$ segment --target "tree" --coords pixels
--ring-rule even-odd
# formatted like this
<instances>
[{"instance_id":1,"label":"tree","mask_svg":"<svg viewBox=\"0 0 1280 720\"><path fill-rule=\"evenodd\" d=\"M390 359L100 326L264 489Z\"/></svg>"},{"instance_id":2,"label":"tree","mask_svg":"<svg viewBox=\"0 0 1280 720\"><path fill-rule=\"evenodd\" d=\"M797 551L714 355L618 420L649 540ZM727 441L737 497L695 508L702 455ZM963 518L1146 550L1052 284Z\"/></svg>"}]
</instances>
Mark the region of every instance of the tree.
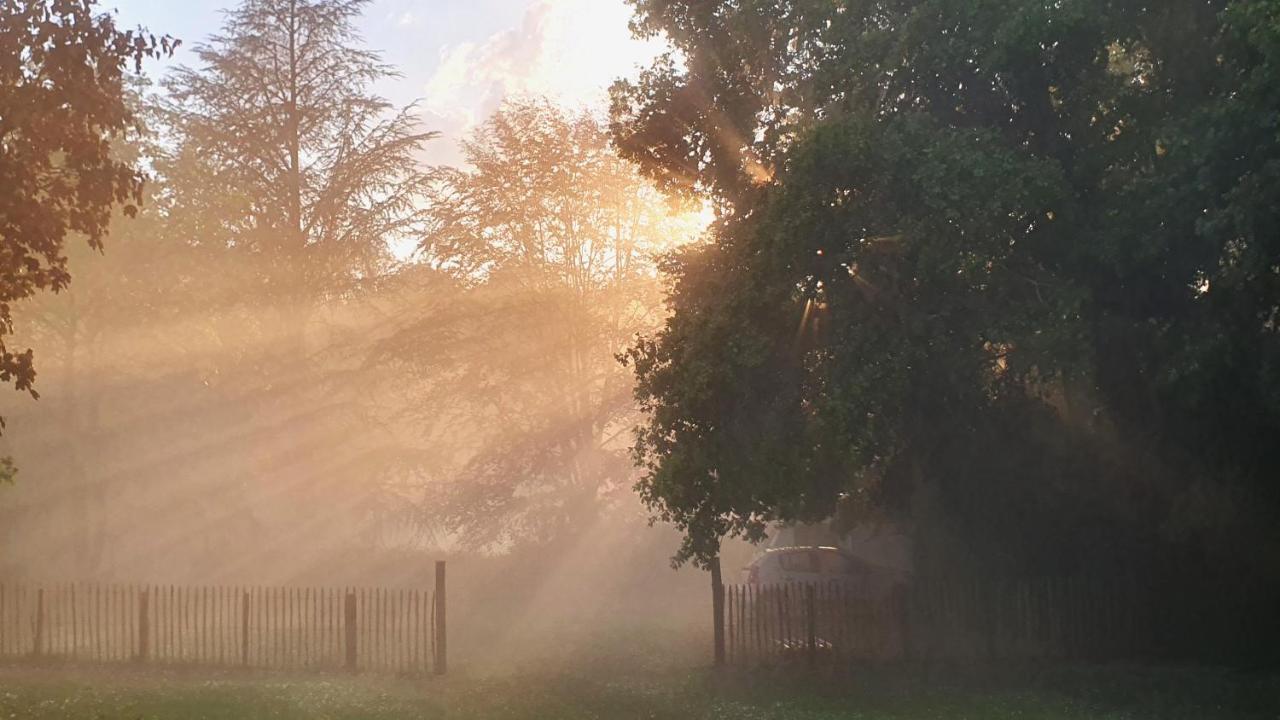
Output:
<instances>
[{"instance_id":1,"label":"tree","mask_svg":"<svg viewBox=\"0 0 1280 720\"><path fill-rule=\"evenodd\" d=\"M420 129L413 107L397 108L371 91L372 84L397 74L374 52L364 49L354 23L368 0L247 0L228 12L221 33L197 48L198 66L178 68L164 83L169 95L160 108L171 151L156 163L172 196L166 232L177 241L202 249L235 272L210 285L237 296L246 311L244 325L219 328L218 337L230 347L241 341L252 348L220 355L218 375L243 383L244 404L260 427L289 428L287 433L255 433L246 440L262 481L283 495L300 487L327 487L354 472L374 474L357 459L376 438L356 429L368 409L362 386L347 380L370 343L379 338L377 328L351 320L379 313L379 293L395 266L391 243L416 240L422 230L428 177L417 156L434 134ZM348 485L351 494L372 493L374 484Z\"/></svg>"},{"instance_id":2,"label":"tree","mask_svg":"<svg viewBox=\"0 0 1280 720\"><path fill-rule=\"evenodd\" d=\"M381 318L365 318L366 307L389 304L387 296L362 293L359 302L317 310L311 339L317 348L282 368L278 338L259 323L263 297L251 291L261 273L252 256L185 241L186 226L163 185L151 182L137 219L115 216L110 251L102 258L86 246L69 248L68 267L77 281L65 291L28 300L14 332L41 357L42 398L13 409L13 431L0 441L0 453L19 457L23 471L41 479L6 492L0 507L0 566L29 567L91 579L178 572L173 581L238 577L276 567L272 559L286 558L293 570L349 548L368 536L378 517L377 450L387 440L382 427L368 425L365 394L376 384L394 385L395 377L352 376L378 335ZM159 552L171 562L156 563Z\"/></svg>"},{"instance_id":3,"label":"tree","mask_svg":"<svg viewBox=\"0 0 1280 720\"><path fill-rule=\"evenodd\" d=\"M126 100L126 79L129 65L140 73L143 59L172 51L178 43L166 36L158 40L144 31L119 31L111 14L95 13L93 2L3 0L0 4L0 187L0 231L4 240L0 253L0 380L35 395L32 350L16 351L3 343L13 329L12 305L42 290L63 290L70 281L63 248L68 234L83 235L92 249L101 249L113 207L120 206L130 215L140 200L144 173L136 164L121 159L112 152L112 142L136 130L136 118Z\"/></svg>"},{"instance_id":4,"label":"tree","mask_svg":"<svg viewBox=\"0 0 1280 720\"><path fill-rule=\"evenodd\" d=\"M589 112L571 112L537 99L507 102L463 144L468 169L439 168L422 250L425 260L453 275L468 291L430 311L388 343L388 356L408 363L429 386L420 406L430 408L434 421L448 424L457 443L454 464L434 468L428 487L427 518L479 548L500 549L517 542L548 540L584 527L596 511L630 483L622 436L632 419L629 379L613 358L637 332L654 327L659 318L658 284L653 262L657 252L694 236L694 224L611 150L605 125Z\"/></svg>"},{"instance_id":5,"label":"tree","mask_svg":"<svg viewBox=\"0 0 1280 720\"><path fill-rule=\"evenodd\" d=\"M177 145L174 157L194 160L169 176L182 213L197 224L190 227L190 241L225 246L255 257L282 306L296 308L284 331L298 333L299 314L306 316L307 297L339 297L359 281L377 277L388 266L390 241L417 233L421 216L420 201L427 179L415 156L434 133L420 131L412 107L397 109L368 90L373 82L396 75L374 52L358 48L359 35L352 24L369 0L247 0L227 13L222 33L196 50L200 68L181 67L164 81L170 97L164 108ZM210 185L237 189L232 197L203 192Z\"/></svg>"},{"instance_id":6,"label":"tree","mask_svg":"<svg viewBox=\"0 0 1280 720\"><path fill-rule=\"evenodd\" d=\"M621 152L665 184L714 197L726 210L713 243L680 255L667 268L675 281L668 324L629 352L648 419L635 450L646 471L639 488L654 512L687 530L679 558L709 563L725 534L759 538L770 520L826 517L862 504L910 513L923 492L937 497L943 515L915 518L922 529L950 535L918 546L942 554L930 568L1069 570L1087 562L1174 567L1191 558L1214 572L1264 574L1276 553L1277 453L1269 439L1279 427L1277 307L1273 157L1280 146L1263 128L1275 114L1274 6L1261 2L1045 3L1016 1L833 4L791 0L732 3L635 0L637 30L671 37L680 52L613 90L614 135ZM1213 515L1187 508L1213 497Z\"/></svg>"},{"instance_id":7,"label":"tree","mask_svg":"<svg viewBox=\"0 0 1280 720\"><path fill-rule=\"evenodd\" d=\"M100 577L119 545L111 535L123 487L138 487L150 473L136 469L125 479L115 470L123 457L144 465L147 446L130 438L156 437L138 406L154 405L158 396L175 403L181 395L172 376L200 367L189 325L193 312L216 312L207 283L191 283L191 277L214 270L208 261L199 266L195 250L170 241L164 232L164 189L149 181L137 216L112 215L109 250L103 254L79 242L66 249L67 268L76 281L61 292L27 299L15 324L15 336L35 349L40 357L43 389L39 403L25 403L11 411L18 427L4 438L5 449L20 458L24 471L40 477L39 485L14 492L1 520L14 538L27 537L47 555L36 561L85 578ZM199 408L187 406L183 425L190 427L203 422ZM10 543L10 558L22 553Z\"/></svg>"}]
</instances>

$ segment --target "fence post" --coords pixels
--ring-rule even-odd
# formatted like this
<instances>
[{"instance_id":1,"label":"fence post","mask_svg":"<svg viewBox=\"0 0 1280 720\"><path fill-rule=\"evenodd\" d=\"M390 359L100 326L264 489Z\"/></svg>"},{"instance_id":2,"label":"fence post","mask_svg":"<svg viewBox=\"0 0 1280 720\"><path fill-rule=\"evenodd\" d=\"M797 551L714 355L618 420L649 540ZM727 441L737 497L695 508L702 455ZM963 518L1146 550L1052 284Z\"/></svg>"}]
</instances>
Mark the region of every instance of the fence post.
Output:
<instances>
[{"instance_id":1,"label":"fence post","mask_svg":"<svg viewBox=\"0 0 1280 720\"><path fill-rule=\"evenodd\" d=\"M806 609L808 662L811 669L817 666L817 610L815 598L815 587L813 583L805 584L806 592Z\"/></svg>"},{"instance_id":2,"label":"fence post","mask_svg":"<svg viewBox=\"0 0 1280 720\"><path fill-rule=\"evenodd\" d=\"M712 559L710 565L713 606L713 624L714 664L719 667L725 664L725 607L724 586L722 582L722 573L720 559L718 555Z\"/></svg>"},{"instance_id":3,"label":"fence post","mask_svg":"<svg viewBox=\"0 0 1280 720\"><path fill-rule=\"evenodd\" d=\"M145 662L148 656L150 639L149 624L149 589L145 588L141 592L139 598L138 623L138 662Z\"/></svg>"},{"instance_id":4,"label":"fence post","mask_svg":"<svg viewBox=\"0 0 1280 720\"><path fill-rule=\"evenodd\" d=\"M43 650L44 628L45 620L44 597L44 588L37 588L37 597L35 625L33 655L37 657L41 656Z\"/></svg>"},{"instance_id":5,"label":"fence post","mask_svg":"<svg viewBox=\"0 0 1280 720\"><path fill-rule=\"evenodd\" d=\"M435 625L434 632L436 640L435 646L434 673L438 675L445 675L447 671L447 635L446 612L446 561L436 561L435 566Z\"/></svg>"},{"instance_id":6,"label":"fence post","mask_svg":"<svg viewBox=\"0 0 1280 720\"><path fill-rule=\"evenodd\" d=\"M735 658L734 654L736 649L735 644L737 635L735 625L735 592L732 586L725 587L726 637L726 664L732 664Z\"/></svg>"},{"instance_id":7,"label":"fence post","mask_svg":"<svg viewBox=\"0 0 1280 720\"><path fill-rule=\"evenodd\" d=\"M250 612L250 593L247 591L243 591L241 599L241 665L247 667L249 662L249 634Z\"/></svg>"},{"instance_id":8,"label":"fence post","mask_svg":"<svg viewBox=\"0 0 1280 720\"><path fill-rule=\"evenodd\" d=\"M346 593L344 600L345 653L345 670L352 672L357 670L357 655L356 596L353 590Z\"/></svg>"}]
</instances>

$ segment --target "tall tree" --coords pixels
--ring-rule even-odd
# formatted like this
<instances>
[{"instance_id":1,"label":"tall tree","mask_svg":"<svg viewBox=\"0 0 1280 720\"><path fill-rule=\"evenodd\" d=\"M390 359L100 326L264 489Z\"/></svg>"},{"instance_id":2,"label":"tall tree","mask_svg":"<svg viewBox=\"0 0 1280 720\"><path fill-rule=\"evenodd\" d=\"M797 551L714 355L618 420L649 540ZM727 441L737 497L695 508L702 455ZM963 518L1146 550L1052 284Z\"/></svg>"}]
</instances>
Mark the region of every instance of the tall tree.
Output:
<instances>
[{"instance_id":1,"label":"tall tree","mask_svg":"<svg viewBox=\"0 0 1280 720\"><path fill-rule=\"evenodd\" d=\"M636 333L656 326L660 309L655 258L660 251L695 236L696 223L613 153L603 121L587 112L570 112L539 99L507 102L463 144L468 169L439 169L422 251L426 260L452 274L468 291L442 307L434 307L387 345L392 356L408 361L439 395L425 403L439 423L446 416L460 442L452 468L436 467L429 484L428 518L481 547L507 547L511 542L548 539L579 527L631 480L622 437L633 420L629 378L613 359Z\"/></svg>"},{"instance_id":2,"label":"tall tree","mask_svg":"<svg viewBox=\"0 0 1280 720\"><path fill-rule=\"evenodd\" d=\"M359 291L375 288L392 265L391 243L421 233L428 176L416 156L433 134L420 130L413 107L396 108L372 92L371 85L396 74L376 53L362 48L355 22L368 0L247 0L228 12L221 33L196 49L199 66L178 68L165 82L169 97L160 110L172 137L172 152L157 163L173 194L169 230L177 240L234 257L243 298L257 308L250 321L264 353L234 359L254 364L256 371L236 367L234 376L257 377L259 415L277 424L302 423L312 431L327 423L343 423L334 415L349 411L352 389L327 387L321 360L324 318L365 297ZM303 461L313 481L329 471L314 454ZM296 437L308 434L296 426Z\"/></svg>"},{"instance_id":3,"label":"tall tree","mask_svg":"<svg viewBox=\"0 0 1280 720\"><path fill-rule=\"evenodd\" d=\"M728 211L714 243L685 253L671 268L676 282L667 327L632 350L641 401L650 413L636 450L648 469L640 487L654 511L688 530L681 558L709 562L723 535L759 536L767 520L827 516L858 500L902 508L926 490L946 512L927 523L963 541L919 543L933 552L973 551L984 569L1071 568L1088 561L1144 564L1159 552L1170 569L1191 558L1218 572L1267 573L1279 551L1274 520L1280 508L1274 433L1280 428L1275 223L1276 6L1252 0L1044 3L1027 0L868 2L633 0L638 31L666 34L680 49L613 93L615 138L622 152L666 184L717 198Z\"/></svg>"},{"instance_id":4,"label":"tall tree","mask_svg":"<svg viewBox=\"0 0 1280 720\"><path fill-rule=\"evenodd\" d=\"M227 13L222 33L196 49L200 67L181 67L165 80L170 99L165 107L179 153L198 161L170 178L183 213L204 219L189 241L227 246L255 256L284 304L305 305L304 296L340 296L359 280L375 277L386 268L388 243L418 231L426 177L415 156L434 133L420 131L413 107L397 108L369 91L371 84L396 74L375 52L360 48L354 22L369 0L247 0ZM214 195L219 207L203 207L209 197L202 189L213 185L237 190L231 198Z\"/></svg>"},{"instance_id":5,"label":"tall tree","mask_svg":"<svg viewBox=\"0 0 1280 720\"><path fill-rule=\"evenodd\" d=\"M126 78L129 66L140 73L143 59L172 51L177 43L166 36L158 40L144 31L119 31L111 14L96 12L94 2L4 0L0 5L0 189L0 366L0 380L35 395L32 350L14 351L3 339L13 331L12 304L43 290L61 291L70 281L63 248L68 235L81 234L94 249L101 249L113 207L120 206L131 215L141 198L143 172L136 164L113 155L112 141L136 129L136 119L126 99Z\"/></svg>"},{"instance_id":6,"label":"tall tree","mask_svg":"<svg viewBox=\"0 0 1280 720\"><path fill-rule=\"evenodd\" d=\"M331 540L300 505L274 501L303 493L349 492L331 506L349 514L344 526L352 531L374 484L348 482L352 475L372 472L361 464L379 439L360 426L368 404L361 387L345 380L378 329L363 322L382 310L378 293L393 266L392 242L416 240L421 231L428 177L417 155L434 134L420 129L413 107L394 107L372 90L374 84L397 75L375 52L365 49L355 25L368 0L246 0L227 12L221 32L196 50L199 63L178 69L164 81L168 92L159 109L169 151L155 162L168 190L164 233L173 240L205 253L228 272L206 285L232 297L238 308L209 323L210 336L226 351L209 354L211 381L250 417L236 447L252 486L241 484L243 503L254 516L267 507L281 515L257 524L258 544L279 549L293 542L284 526L311 533L313 549Z\"/></svg>"}]
</instances>

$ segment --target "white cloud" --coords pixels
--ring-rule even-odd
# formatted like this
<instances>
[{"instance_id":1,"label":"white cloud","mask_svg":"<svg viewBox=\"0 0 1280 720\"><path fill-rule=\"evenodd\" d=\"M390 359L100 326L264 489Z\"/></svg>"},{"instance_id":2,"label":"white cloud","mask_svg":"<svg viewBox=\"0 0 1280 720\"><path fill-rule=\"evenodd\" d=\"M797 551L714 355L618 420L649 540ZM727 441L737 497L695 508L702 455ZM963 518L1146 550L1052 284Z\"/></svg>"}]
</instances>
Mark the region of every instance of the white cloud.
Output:
<instances>
[{"instance_id":1,"label":"white cloud","mask_svg":"<svg viewBox=\"0 0 1280 720\"><path fill-rule=\"evenodd\" d=\"M606 87L617 77L632 74L637 65L648 63L663 48L659 43L632 39L627 26L631 11L623 0L530 0L519 25L477 41L456 43L442 48L438 66L425 85L423 105L428 125L445 132L449 139L439 145L451 144L491 113L507 97L519 95L546 95L569 105L592 105L604 103Z\"/></svg>"},{"instance_id":2,"label":"white cloud","mask_svg":"<svg viewBox=\"0 0 1280 720\"><path fill-rule=\"evenodd\" d=\"M412 12L407 11L401 14L397 20L397 25L404 27L412 25L416 22L416 18Z\"/></svg>"}]
</instances>

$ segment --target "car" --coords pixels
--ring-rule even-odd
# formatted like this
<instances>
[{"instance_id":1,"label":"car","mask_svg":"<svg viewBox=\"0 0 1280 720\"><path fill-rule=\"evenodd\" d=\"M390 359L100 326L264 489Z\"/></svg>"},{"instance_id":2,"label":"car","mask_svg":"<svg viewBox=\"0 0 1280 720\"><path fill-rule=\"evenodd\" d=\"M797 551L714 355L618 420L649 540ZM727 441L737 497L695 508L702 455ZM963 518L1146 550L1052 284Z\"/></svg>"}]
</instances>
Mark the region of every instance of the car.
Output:
<instances>
[{"instance_id":1,"label":"car","mask_svg":"<svg viewBox=\"0 0 1280 720\"><path fill-rule=\"evenodd\" d=\"M867 599L884 599L901 581L895 572L875 566L839 548L823 546L768 548L744 568L743 582L750 585L803 584L824 584L837 583Z\"/></svg>"}]
</instances>

